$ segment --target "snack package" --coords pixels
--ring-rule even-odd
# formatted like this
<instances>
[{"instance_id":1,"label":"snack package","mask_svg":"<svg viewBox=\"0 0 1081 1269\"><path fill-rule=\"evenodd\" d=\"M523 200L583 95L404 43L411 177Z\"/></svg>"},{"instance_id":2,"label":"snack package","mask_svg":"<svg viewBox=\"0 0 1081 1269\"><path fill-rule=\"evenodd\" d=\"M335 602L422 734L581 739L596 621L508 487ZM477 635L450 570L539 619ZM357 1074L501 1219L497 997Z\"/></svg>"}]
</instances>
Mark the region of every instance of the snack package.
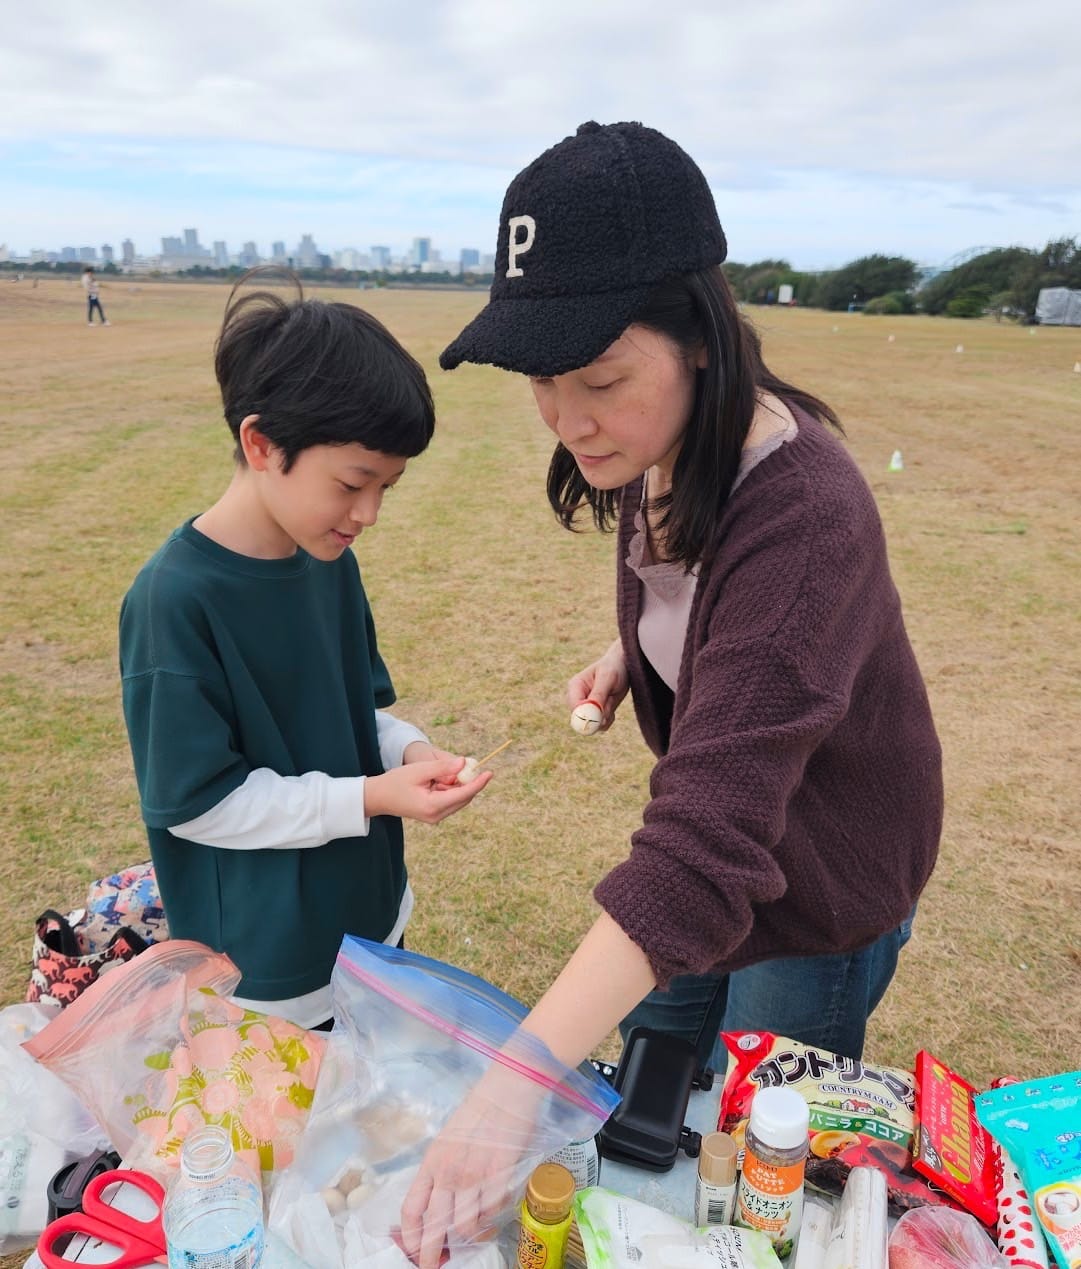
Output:
<instances>
[{"instance_id":1,"label":"snack package","mask_svg":"<svg viewBox=\"0 0 1081 1269\"><path fill-rule=\"evenodd\" d=\"M997 1236L998 1247L1013 1269L1049 1269L1048 1249L1030 1201L1017 1169L1008 1155L995 1143L998 1211Z\"/></svg>"},{"instance_id":2,"label":"snack package","mask_svg":"<svg viewBox=\"0 0 1081 1269\"><path fill-rule=\"evenodd\" d=\"M990 1090L976 1096L976 1112L980 1121L1016 1165L1059 1269L1081 1269L1081 1070Z\"/></svg>"},{"instance_id":3,"label":"snack package","mask_svg":"<svg viewBox=\"0 0 1081 1269\"><path fill-rule=\"evenodd\" d=\"M698 1230L671 1215L599 1186L578 1191L575 1197L574 1209L589 1269L780 1269L781 1265L765 1233L726 1225L714 1225Z\"/></svg>"},{"instance_id":4,"label":"snack package","mask_svg":"<svg viewBox=\"0 0 1081 1269\"><path fill-rule=\"evenodd\" d=\"M805 1097L810 1111L809 1148L805 1174L807 1186L835 1196L841 1194L852 1167L873 1166L885 1173L890 1211L895 1215L926 1204L953 1205L953 1200L913 1170L912 1149L914 1129L915 1080L911 1073L897 1068L878 1067L766 1032L726 1032L721 1035L730 1055L720 1104L719 1129L732 1134L742 1147L753 1096L760 1087L793 1087Z\"/></svg>"},{"instance_id":5,"label":"snack package","mask_svg":"<svg viewBox=\"0 0 1081 1269\"><path fill-rule=\"evenodd\" d=\"M975 1088L924 1049L916 1055L915 1073L916 1083L914 1156L913 1165L916 1171L937 1185L986 1225L994 1227L997 1215L994 1152L990 1136L977 1121L974 1106Z\"/></svg>"},{"instance_id":6,"label":"snack package","mask_svg":"<svg viewBox=\"0 0 1081 1269\"><path fill-rule=\"evenodd\" d=\"M1009 1269L1008 1263L976 1219L967 1212L928 1207L904 1213L889 1237L889 1269Z\"/></svg>"},{"instance_id":7,"label":"snack package","mask_svg":"<svg viewBox=\"0 0 1081 1269\"><path fill-rule=\"evenodd\" d=\"M172 940L156 944L95 983L23 1047L65 1083L98 1120L128 1166L143 1169L166 1181L178 1164L182 1144L189 1131L209 1123L229 1130L236 1152L267 1180L290 1163L312 1101L326 1038L283 1020L246 1010L228 1001L241 976L229 958L193 941Z\"/></svg>"},{"instance_id":8,"label":"snack package","mask_svg":"<svg viewBox=\"0 0 1081 1269\"><path fill-rule=\"evenodd\" d=\"M996 1140L990 1139L995 1162L998 1219L996 1235L998 1247L1013 1269L1050 1269L1049 1252L1031 1203L1016 1166ZM1017 1077L1005 1075L992 1080L991 1088L999 1088L1020 1082Z\"/></svg>"}]
</instances>

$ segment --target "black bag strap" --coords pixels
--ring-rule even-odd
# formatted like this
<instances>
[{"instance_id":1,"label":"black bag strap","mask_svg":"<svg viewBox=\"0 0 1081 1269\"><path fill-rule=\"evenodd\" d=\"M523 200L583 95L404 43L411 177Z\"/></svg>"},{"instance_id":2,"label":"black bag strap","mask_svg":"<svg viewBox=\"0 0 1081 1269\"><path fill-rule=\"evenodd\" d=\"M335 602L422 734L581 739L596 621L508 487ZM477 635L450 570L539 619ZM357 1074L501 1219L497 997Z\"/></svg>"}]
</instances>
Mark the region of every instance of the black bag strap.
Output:
<instances>
[{"instance_id":1,"label":"black bag strap","mask_svg":"<svg viewBox=\"0 0 1081 1269\"><path fill-rule=\"evenodd\" d=\"M67 917L55 910L47 909L37 918L36 927L39 936L44 944L51 950L65 956L76 957L82 955L76 934ZM50 923L54 924L56 928L49 928Z\"/></svg>"},{"instance_id":2,"label":"black bag strap","mask_svg":"<svg viewBox=\"0 0 1081 1269\"><path fill-rule=\"evenodd\" d=\"M133 950L134 954L138 955L147 949L150 945L145 939L132 928L125 926L118 929L110 939L106 947L111 948L119 941L126 942Z\"/></svg>"}]
</instances>

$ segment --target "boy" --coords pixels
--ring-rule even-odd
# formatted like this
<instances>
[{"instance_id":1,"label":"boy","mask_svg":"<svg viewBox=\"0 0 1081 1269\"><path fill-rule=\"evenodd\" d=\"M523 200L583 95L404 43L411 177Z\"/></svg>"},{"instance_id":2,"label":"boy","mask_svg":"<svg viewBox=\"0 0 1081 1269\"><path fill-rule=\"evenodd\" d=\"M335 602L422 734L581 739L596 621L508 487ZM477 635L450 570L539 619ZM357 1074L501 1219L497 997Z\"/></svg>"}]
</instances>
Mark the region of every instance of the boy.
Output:
<instances>
[{"instance_id":1,"label":"boy","mask_svg":"<svg viewBox=\"0 0 1081 1269\"><path fill-rule=\"evenodd\" d=\"M239 1002L313 1028L331 1017L328 980L344 932L397 944L411 912L400 816L433 823L464 807L489 780L489 772L462 786L454 780L465 760L433 748L419 731L381 711L395 699L350 544L377 519L383 496L432 438L435 411L422 369L378 321L355 306L253 292L238 298L234 288L215 349L215 370L236 448L233 479L216 504L177 529L137 576L120 610L120 657L124 711L152 853L172 936L197 940L227 953L242 972Z\"/></svg>"}]
</instances>

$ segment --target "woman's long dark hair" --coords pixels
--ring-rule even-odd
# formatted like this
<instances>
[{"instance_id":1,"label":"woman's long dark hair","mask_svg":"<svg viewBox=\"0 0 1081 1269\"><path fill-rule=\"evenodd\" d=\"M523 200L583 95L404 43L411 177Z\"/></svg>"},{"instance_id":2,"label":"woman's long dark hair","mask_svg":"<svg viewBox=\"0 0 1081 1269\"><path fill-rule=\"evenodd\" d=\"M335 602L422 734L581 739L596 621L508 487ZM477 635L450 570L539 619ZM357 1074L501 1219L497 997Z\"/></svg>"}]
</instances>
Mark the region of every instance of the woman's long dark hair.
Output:
<instances>
[{"instance_id":1,"label":"woman's long dark hair","mask_svg":"<svg viewBox=\"0 0 1081 1269\"><path fill-rule=\"evenodd\" d=\"M760 394L768 391L841 430L839 419L829 405L775 376L763 362L759 336L741 314L720 266L672 278L660 283L632 321L669 338L685 356L694 357L704 345L708 364L696 372L695 399L674 469L671 491L651 502L651 508L660 514L659 527L664 540L665 559L682 563L687 570L710 558L717 546L720 517L738 470L743 446L751 427ZM584 479L569 451L559 443L550 463L547 484L548 499L562 526L574 530L576 514L587 504L598 529L609 532L617 525L623 489L597 490Z\"/></svg>"}]
</instances>

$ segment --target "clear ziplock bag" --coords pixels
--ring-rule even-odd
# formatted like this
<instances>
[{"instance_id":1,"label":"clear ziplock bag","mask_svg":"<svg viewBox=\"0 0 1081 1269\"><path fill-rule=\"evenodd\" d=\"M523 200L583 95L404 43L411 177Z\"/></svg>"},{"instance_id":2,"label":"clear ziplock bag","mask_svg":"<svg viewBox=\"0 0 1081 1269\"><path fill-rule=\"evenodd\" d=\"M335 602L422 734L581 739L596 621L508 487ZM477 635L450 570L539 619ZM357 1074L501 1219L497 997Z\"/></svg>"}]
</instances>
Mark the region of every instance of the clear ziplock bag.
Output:
<instances>
[{"instance_id":1,"label":"clear ziplock bag","mask_svg":"<svg viewBox=\"0 0 1081 1269\"><path fill-rule=\"evenodd\" d=\"M505 1179L506 1200L492 1218L491 1233L510 1224L532 1167L571 1141L592 1138L618 1104L618 1095L589 1064L571 1070L557 1061L540 1041L519 1029L527 1009L489 983L454 967L411 952L346 936L340 950L331 983L335 1022L312 1109L292 1166L282 1177L271 1202L270 1227L289 1241L303 1258L326 1269L369 1262L380 1269L406 1269L410 1265L396 1239L402 1202L428 1146L479 1081L495 1073L506 1096L507 1123L501 1126L501 1147L512 1137L516 1161ZM499 1268L501 1255L494 1241L450 1247L453 1262ZM489 1142L473 1138L462 1146L486 1148Z\"/></svg>"},{"instance_id":2,"label":"clear ziplock bag","mask_svg":"<svg viewBox=\"0 0 1081 1269\"><path fill-rule=\"evenodd\" d=\"M290 1162L312 1100L326 1038L281 1019L247 1010L227 999L240 981L240 972L228 957L194 941L170 940L155 945L96 982L25 1046L28 1052L63 1081L93 1114L129 1166L148 1171L166 1183L178 1167L181 1148L187 1133L210 1123L228 1130L236 1151L267 1184Z\"/></svg>"}]
</instances>

